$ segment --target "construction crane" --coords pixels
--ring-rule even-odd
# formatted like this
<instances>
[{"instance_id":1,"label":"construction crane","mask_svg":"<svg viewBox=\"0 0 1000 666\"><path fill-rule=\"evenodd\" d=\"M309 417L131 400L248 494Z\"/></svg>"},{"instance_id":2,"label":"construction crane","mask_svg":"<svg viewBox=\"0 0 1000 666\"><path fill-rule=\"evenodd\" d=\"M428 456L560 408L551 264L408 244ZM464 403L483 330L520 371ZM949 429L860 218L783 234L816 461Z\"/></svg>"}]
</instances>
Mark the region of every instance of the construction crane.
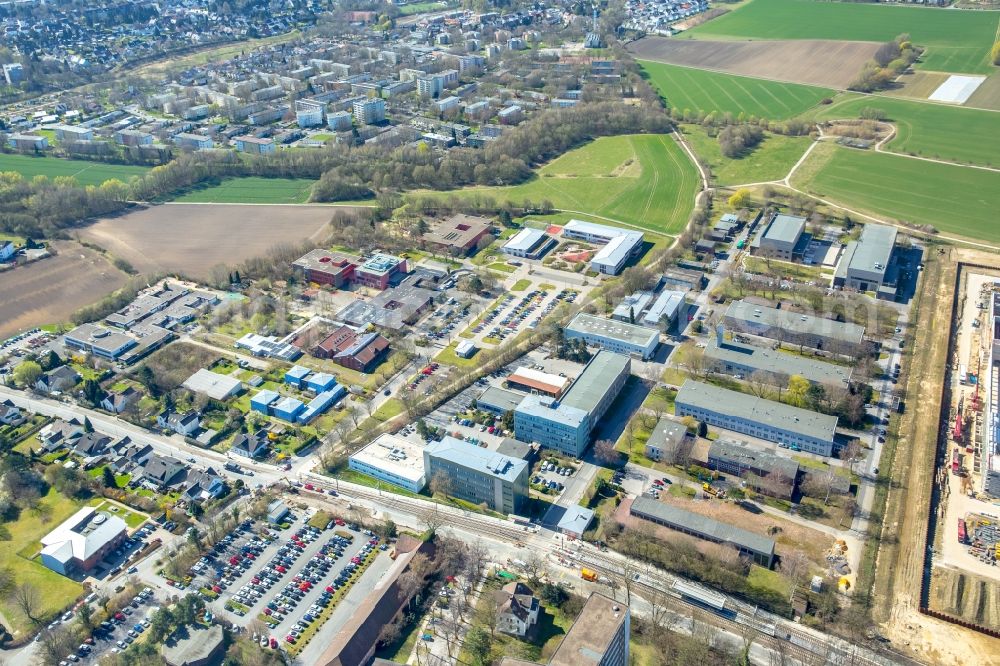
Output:
<instances>
[{"instance_id":1,"label":"construction crane","mask_svg":"<svg viewBox=\"0 0 1000 666\"><path fill-rule=\"evenodd\" d=\"M959 401L952 434L952 439L957 442L963 442L963 424L962 411L964 396Z\"/></svg>"}]
</instances>

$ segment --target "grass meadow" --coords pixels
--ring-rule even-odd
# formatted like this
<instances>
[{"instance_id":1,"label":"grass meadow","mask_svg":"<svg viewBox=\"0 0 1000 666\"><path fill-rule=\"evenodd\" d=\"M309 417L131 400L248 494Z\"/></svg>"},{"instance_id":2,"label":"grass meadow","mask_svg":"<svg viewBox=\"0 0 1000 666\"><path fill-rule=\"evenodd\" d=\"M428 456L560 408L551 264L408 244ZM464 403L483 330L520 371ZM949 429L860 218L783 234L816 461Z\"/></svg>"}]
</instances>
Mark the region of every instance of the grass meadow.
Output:
<instances>
[{"instance_id":1,"label":"grass meadow","mask_svg":"<svg viewBox=\"0 0 1000 666\"><path fill-rule=\"evenodd\" d=\"M902 33L909 33L914 43L928 49L918 67L927 70L972 73L990 73L992 68L988 61L988 52L995 40L1000 16L999 11L961 11L935 8L808 0L754 0L727 14L688 31L685 36L709 39L809 39L887 41Z\"/></svg>"},{"instance_id":2,"label":"grass meadow","mask_svg":"<svg viewBox=\"0 0 1000 666\"><path fill-rule=\"evenodd\" d=\"M182 203L251 203L296 204L306 203L309 199L314 180L304 179L244 177L240 178L231 178L203 187L193 188L172 200Z\"/></svg>"},{"instance_id":3,"label":"grass meadow","mask_svg":"<svg viewBox=\"0 0 1000 666\"><path fill-rule=\"evenodd\" d=\"M785 120L804 113L825 98L833 98L834 90L818 87L714 72L650 61L639 61L653 85L671 108L694 111L731 113L735 116L741 114L776 120Z\"/></svg>"},{"instance_id":4,"label":"grass meadow","mask_svg":"<svg viewBox=\"0 0 1000 666\"><path fill-rule=\"evenodd\" d=\"M4 524L12 537L8 540L0 540L0 562L13 570L16 583L29 583L38 590L40 598L38 617L47 618L61 611L81 594L83 588L80 584L45 567L36 557L41 549L40 539L78 510L81 505L51 489L47 495L38 501L39 509L22 510L17 520ZM22 631L30 628L30 622L9 596L0 599L0 610L5 618L13 624L13 628Z\"/></svg>"},{"instance_id":5,"label":"grass meadow","mask_svg":"<svg viewBox=\"0 0 1000 666\"><path fill-rule=\"evenodd\" d=\"M110 179L118 179L126 182L133 176L142 175L148 171L147 167L127 165L119 165L83 160L76 160L52 157L6 154L0 154L0 172L9 171L19 172L27 181L40 175L53 179L62 176L74 177L80 185L99 185Z\"/></svg>"},{"instance_id":6,"label":"grass meadow","mask_svg":"<svg viewBox=\"0 0 1000 666\"><path fill-rule=\"evenodd\" d=\"M819 120L857 118L861 110L867 108L882 109L897 128L897 135L886 145L886 149L920 156L983 166L1000 166L1000 116L995 112L924 102L917 102L881 96L863 96L855 94L846 94L837 98L832 105L820 107L813 116Z\"/></svg>"},{"instance_id":7,"label":"grass meadow","mask_svg":"<svg viewBox=\"0 0 1000 666\"><path fill-rule=\"evenodd\" d=\"M892 155L823 144L816 148L793 180L793 185L817 195L869 213L919 224L930 224L943 232L1000 244L1000 227L996 223L996 211L1000 209L1000 173L977 169L929 162Z\"/></svg>"},{"instance_id":8,"label":"grass meadow","mask_svg":"<svg viewBox=\"0 0 1000 666\"><path fill-rule=\"evenodd\" d=\"M670 135L627 135L599 138L588 144L567 153L540 168L534 178L522 185L497 187L473 187L447 192L420 191L411 193L410 197L439 196L443 197L485 195L504 201L521 202L526 199L538 202L548 199L556 209L589 213L604 223L608 218L650 231L673 234L684 228L693 206L693 198L698 186L698 175L694 165Z\"/></svg>"},{"instance_id":9,"label":"grass meadow","mask_svg":"<svg viewBox=\"0 0 1000 666\"><path fill-rule=\"evenodd\" d=\"M807 137L794 137L765 133L765 138L759 145L741 157L733 159L722 155L718 139L710 135L701 125L683 124L681 130L685 139L697 156L710 167L715 185L726 186L783 179L807 149L812 140Z\"/></svg>"}]
</instances>

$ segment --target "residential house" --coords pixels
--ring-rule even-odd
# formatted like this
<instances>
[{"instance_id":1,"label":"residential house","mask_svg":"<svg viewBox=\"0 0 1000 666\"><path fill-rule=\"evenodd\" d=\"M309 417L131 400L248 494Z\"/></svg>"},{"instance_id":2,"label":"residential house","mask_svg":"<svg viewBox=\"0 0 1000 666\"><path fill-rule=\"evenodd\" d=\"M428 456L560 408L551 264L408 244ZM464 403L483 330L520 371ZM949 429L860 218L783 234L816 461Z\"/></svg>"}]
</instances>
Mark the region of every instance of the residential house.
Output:
<instances>
[{"instance_id":1,"label":"residential house","mask_svg":"<svg viewBox=\"0 0 1000 666\"><path fill-rule=\"evenodd\" d=\"M26 421L26 416L19 407L9 400L0 401L0 424L10 426L17 426Z\"/></svg>"},{"instance_id":2,"label":"residential house","mask_svg":"<svg viewBox=\"0 0 1000 666\"><path fill-rule=\"evenodd\" d=\"M200 427L200 417L198 413L194 411L181 413L165 410L157 416L157 424L160 428L172 430L176 433L186 437L191 437Z\"/></svg>"},{"instance_id":3,"label":"residential house","mask_svg":"<svg viewBox=\"0 0 1000 666\"><path fill-rule=\"evenodd\" d=\"M215 499L223 495L226 489L225 480L210 466L204 470L193 470L189 472L185 481L185 489L182 497L189 501L201 501Z\"/></svg>"},{"instance_id":4,"label":"residential house","mask_svg":"<svg viewBox=\"0 0 1000 666\"><path fill-rule=\"evenodd\" d=\"M156 490L160 491L174 487L182 481L187 469L184 463L173 457L162 456L154 453L146 461L142 468L139 478L140 482Z\"/></svg>"},{"instance_id":5,"label":"residential house","mask_svg":"<svg viewBox=\"0 0 1000 666\"><path fill-rule=\"evenodd\" d=\"M265 430L260 430L255 433L251 434L243 432L237 434L234 438L231 445L230 453L244 457L254 459L258 459L266 457L269 453L270 449L268 438Z\"/></svg>"},{"instance_id":6,"label":"residential house","mask_svg":"<svg viewBox=\"0 0 1000 666\"><path fill-rule=\"evenodd\" d=\"M497 604L496 629L500 632L524 638L532 626L537 623L540 606L538 599L533 596L532 590L522 583L518 582L513 582L505 585L494 593Z\"/></svg>"},{"instance_id":7,"label":"residential house","mask_svg":"<svg viewBox=\"0 0 1000 666\"><path fill-rule=\"evenodd\" d=\"M112 441L112 438L102 433L96 432L87 432L75 440L71 447L73 453L84 458L95 458L104 455L108 447Z\"/></svg>"},{"instance_id":8,"label":"residential house","mask_svg":"<svg viewBox=\"0 0 1000 666\"><path fill-rule=\"evenodd\" d=\"M120 414L124 412L134 404L138 402L141 397L141 393L129 385L124 390L116 392L108 393L101 402L101 407L106 410L115 414Z\"/></svg>"},{"instance_id":9,"label":"residential house","mask_svg":"<svg viewBox=\"0 0 1000 666\"><path fill-rule=\"evenodd\" d=\"M41 428L38 434L38 438L42 445L42 449L46 451L53 451L65 446L71 446L71 442L83 435L84 431L83 425L76 420L66 421L58 419Z\"/></svg>"},{"instance_id":10,"label":"residential house","mask_svg":"<svg viewBox=\"0 0 1000 666\"><path fill-rule=\"evenodd\" d=\"M46 373L39 378L35 385L35 389L40 392L45 393L63 392L72 388L79 382L81 378L79 374L69 366L61 366Z\"/></svg>"}]
</instances>

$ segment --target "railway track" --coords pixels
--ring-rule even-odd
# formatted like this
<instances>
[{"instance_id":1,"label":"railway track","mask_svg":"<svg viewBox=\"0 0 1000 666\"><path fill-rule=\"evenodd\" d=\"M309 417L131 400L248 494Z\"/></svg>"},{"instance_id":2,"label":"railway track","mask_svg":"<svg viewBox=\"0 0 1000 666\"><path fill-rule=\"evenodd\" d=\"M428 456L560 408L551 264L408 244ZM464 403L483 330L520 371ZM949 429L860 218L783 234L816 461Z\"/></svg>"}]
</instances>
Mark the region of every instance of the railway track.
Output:
<instances>
[{"instance_id":1,"label":"railway track","mask_svg":"<svg viewBox=\"0 0 1000 666\"><path fill-rule=\"evenodd\" d=\"M641 574L639 580L631 580L631 588L646 599L656 594L671 609L744 637L748 627L754 631L754 641L772 650L805 664L835 664L867 666L885 666L899 662L889 658L874 658L865 654L847 650L829 640L822 640L788 621L760 610L755 606L726 595L726 606L733 611L730 615L714 612L686 598L673 589L674 583L682 580L664 572ZM448 525L493 538L520 543L537 533L533 530L505 525L500 519L449 511L442 517ZM353 484L340 483L338 493L342 498L363 500L407 513L425 521L432 521L439 508L426 506L424 501L405 499ZM595 551L565 551L553 543L544 547L546 553L568 558L595 570L621 585L626 584L621 562ZM331 487L328 478L306 472L310 480L325 489ZM332 498L323 492L309 495L331 503Z\"/></svg>"}]
</instances>

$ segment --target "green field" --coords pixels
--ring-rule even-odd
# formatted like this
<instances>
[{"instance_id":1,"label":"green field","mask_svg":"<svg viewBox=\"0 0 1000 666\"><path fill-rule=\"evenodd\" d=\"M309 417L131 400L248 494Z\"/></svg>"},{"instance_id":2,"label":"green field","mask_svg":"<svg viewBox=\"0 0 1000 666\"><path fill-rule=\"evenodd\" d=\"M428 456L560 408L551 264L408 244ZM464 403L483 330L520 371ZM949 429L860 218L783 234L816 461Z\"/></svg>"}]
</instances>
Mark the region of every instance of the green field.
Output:
<instances>
[{"instance_id":1,"label":"green field","mask_svg":"<svg viewBox=\"0 0 1000 666\"><path fill-rule=\"evenodd\" d=\"M258 203L289 204L304 203L308 201L314 181L310 179L297 179L250 177L225 179L220 183L190 190L173 200L182 203Z\"/></svg>"},{"instance_id":2,"label":"green field","mask_svg":"<svg viewBox=\"0 0 1000 666\"><path fill-rule=\"evenodd\" d=\"M793 180L793 185L817 195L871 213L913 223L934 225L939 231L996 243L1000 241L1000 226L996 222L996 213L1000 208L1000 173L964 167L933 163L909 158L839 147L832 144L822 144L816 148Z\"/></svg>"},{"instance_id":3,"label":"green field","mask_svg":"<svg viewBox=\"0 0 1000 666\"><path fill-rule=\"evenodd\" d=\"M812 140L807 137L791 137L766 133L765 138L759 145L747 154L737 159L723 157L717 138L709 136L706 130L699 125L683 124L681 128L685 138L696 155L710 167L715 185L726 186L783 179L809 146Z\"/></svg>"},{"instance_id":4,"label":"green field","mask_svg":"<svg viewBox=\"0 0 1000 666\"><path fill-rule=\"evenodd\" d=\"M639 60L641 66L649 76L652 84L671 108L693 111L731 113L735 116L741 114L776 120L785 120L798 115L813 107L825 98L833 98L834 91L819 87L773 81L720 73L650 61Z\"/></svg>"},{"instance_id":5,"label":"green field","mask_svg":"<svg viewBox=\"0 0 1000 666\"><path fill-rule=\"evenodd\" d=\"M884 148L931 158L988 166L1000 166L1000 113L924 102L916 102L880 96L876 97L847 94L838 97L832 105L820 107L814 115L817 120L857 118L860 110L866 107L881 109L897 127L897 136Z\"/></svg>"},{"instance_id":6,"label":"green field","mask_svg":"<svg viewBox=\"0 0 1000 666\"><path fill-rule=\"evenodd\" d=\"M40 174L52 178L63 176L73 176L80 185L99 185L106 180L114 178L127 182L132 176L141 176L150 169L138 166L108 164L83 160L74 160L51 157L37 157L24 155L0 154L0 171L14 171L19 173L26 179L31 179Z\"/></svg>"},{"instance_id":7,"label":"green field","mask_svg":"<svg viewBox=\"0 0 1000 666\"><path fill-rule=\"evenodd\" d=\"M0 562L13 569L16 583L30 583L39 593L41 601L37 616L41 618L49 617L72 603L84 588L80 584L45 567L35 557L41 549L40 539L78 510L81 505L52 489L39 503L45 507L44 513L34 510L23 510L16 521L4 523L11 535L10 540L0 540ZM19 630L28 630L31 624L11 598L5 596L0 599L0 612Z\"/></svg>"},{"instance_id":8,"label":"green field","mask_svg":"<svg viewBox=\"0 0 1000 666\"><path fill-rule=\"evenodd\" d=\"M446 3L440 2L417 2L404 5L399 8L401 16L409 16L417 14L443 10L447 9Z\"/></svg>"},{"instance_id":9,"label":"green field","mask_svg":"<svg viewBox=\"0 0 1000 666\"><path fill-rule=\"evenodd\" d=\"M602 222L614 220L652 231L670 234L683 230L693 207L693 198L698 186L697 170L683 151L669 135L628 135L599 138L560 157L539 169L536 177L523 185L498 187L476 187L441 193L422 191L410 193L409 197L490 195L502 201L522 202L525 198L537 202L548 200L559 210L588 212Z\"/></svg>"},{"instance_id":10,"label":"green field","mask_svg":"<svg viewBox=\"0 0 1000 666\"><path fill-rule=\"evenodd\" d=\"M1000 11L972 11L840 2L822 2L810 0L755 0L723 16L690 30L686 35L708 39L744 38L765 39L810 39L887 41L902 33L909 33L914 43L927 49L919 68L952 72L989 73L993 69L988 60L988 52L994 41L1000 19Z\"/></svg>"}]
</instances>

